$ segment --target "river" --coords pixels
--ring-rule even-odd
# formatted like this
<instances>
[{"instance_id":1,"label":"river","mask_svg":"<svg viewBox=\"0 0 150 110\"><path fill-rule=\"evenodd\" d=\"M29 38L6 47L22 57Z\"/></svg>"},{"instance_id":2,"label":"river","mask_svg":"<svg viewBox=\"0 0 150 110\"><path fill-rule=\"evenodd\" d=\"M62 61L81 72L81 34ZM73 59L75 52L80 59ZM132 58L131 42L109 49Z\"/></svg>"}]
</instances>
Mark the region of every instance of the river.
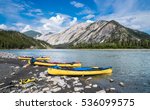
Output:
<instances>
[{"instance_id":1,"label":"river","mask_svg":"<svg viewBox=\"0 0 150 110\"><path fill-rule=\"evenodd\" d=\"M51 57L51 61L71 62L80 62L85 66L100 66L98 67L107 66L112 66L113 68L113 73L111 76L103 75L97 76L93 76L94 78L93 82L95 82L99 84L103 87L113 87L120 88L118 92L129 92L133 93L134 92L150 92L150 50L101 50L92 50L64 49L51 49L43 50L37 49L35 50L0 50L0 52L3 51L13 53L16 55L21 56L47 56ZM115 80L114 84L110 85L106 80L103 80L107 78L111 78ZM124 82L126 87L125 88L121 88L118 83L120 82Z\"/></svg>"}]
</instances>

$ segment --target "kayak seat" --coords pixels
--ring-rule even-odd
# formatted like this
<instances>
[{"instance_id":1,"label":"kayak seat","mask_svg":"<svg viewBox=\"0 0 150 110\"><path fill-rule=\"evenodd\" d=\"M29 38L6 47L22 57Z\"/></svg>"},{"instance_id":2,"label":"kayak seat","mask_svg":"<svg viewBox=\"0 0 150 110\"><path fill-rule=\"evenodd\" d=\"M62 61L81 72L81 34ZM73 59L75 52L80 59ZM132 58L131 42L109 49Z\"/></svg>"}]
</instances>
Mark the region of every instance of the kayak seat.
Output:
<instances>
[{"instance_id":1,"label":"kayak seat","mask_svg":"<svg viewBox=\"0 0 150 110\"><path fill-rule=\"evenodd\" d=\"M93 68L87 67L78 67L80 68L75 68L72 70L79 71L88 71L93 70Z\"/></svg>"},{"instance_id":2,"label":"kayak seat","mask_svg":"<svg viewBox=\"0 0 150 110\"><path fill-rule=\"evenodd\" d=\"M106 67L101 67L98 69L103 70L104 70L112 68L112 66L108 66Z\"/></svg>"},{"instance_id":3,"label":"kayak seat","mask_svg":"<svg viewBox=\"0 0 150 110\"><path fill-rule=\"evenodd\" d=\"M51 66L52 68L56 69L60 69L62 68L56 65L55 66Z\"/></svg>"}]
</instances>

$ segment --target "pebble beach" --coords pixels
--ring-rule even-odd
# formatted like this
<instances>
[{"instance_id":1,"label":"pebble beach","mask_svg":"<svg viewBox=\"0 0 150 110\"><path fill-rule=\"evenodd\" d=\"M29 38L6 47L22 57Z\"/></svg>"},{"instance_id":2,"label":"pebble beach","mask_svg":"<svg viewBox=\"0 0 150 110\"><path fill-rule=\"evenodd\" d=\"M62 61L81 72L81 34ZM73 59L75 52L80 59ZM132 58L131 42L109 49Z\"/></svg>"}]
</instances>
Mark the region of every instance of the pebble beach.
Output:
<instances>
[{"instance_id":1,"label":"pebble beach","mask_svg":"<svg viewBox=\"0 0 150 110\"><path fill-rule=\"evenodd\" d=\"M21 61L17 59L17 56L13 55L14 54L4 52L0 52L0 93L115 93L120 91L116 88L112 86L114 85L113 83L117 81L113 81L115 80L110 78L108 79L104 79L103 81L109 83L106 85L110 85L108 87L104 87L98 84L92 82L94 81L93 76L81 76L77 77L65 76L54 76L47 73L47 67L41 66L37 66L29 65L28 66L26 61ZM35 81L27 83L28 84L20 84L20 80L31 79L29 78L33 78L36 80ZM126 87L124 86L126 85L122 82L117 82L117 85L120 88L118 89Z\"/></svg>"}]
</instances>

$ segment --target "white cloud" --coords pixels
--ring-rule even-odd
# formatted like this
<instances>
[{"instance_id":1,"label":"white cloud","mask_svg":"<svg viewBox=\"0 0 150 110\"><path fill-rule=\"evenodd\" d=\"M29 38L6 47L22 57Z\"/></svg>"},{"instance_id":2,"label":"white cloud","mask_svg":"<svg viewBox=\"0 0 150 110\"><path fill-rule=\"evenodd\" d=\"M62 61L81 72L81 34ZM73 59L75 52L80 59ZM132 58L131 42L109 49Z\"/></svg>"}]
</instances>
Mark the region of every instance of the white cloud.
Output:
<instances>
[{"instance_id":1,"label":"white cloud","mask_svg":"<svg viewBox=\"0 0 150 110\"><path fill-rule=\"evenodd\" d=\"M85 19L91 19L95 17L95 15L91 14L88 15L82 18Z\"/></svg>"},{"instance_id":2,"label":"white cloud","mask_svg":"<svg viewBox=\"0 0 150 110\"><path fill-rule=\"evenodd\" d=\"M85 8L80 12L76 14L78 15L85 15L90 14L94 14L94 11L89 8L85 7L87 8Z\"/></svg>"},{"instance_id":3,"label":"white cloud","mask_svg":"<svg viewBox=\"0 0 150 110\"><path fill-rule=\"evenodd\" d=\"M149 26L150 28L150 21L147 19L150 19L150 11L148 11L144 12L130 13L122 15L118 14L114 14L102 16L99 17L99 19L104 20L115 20L124 25L125 26L135 29L136 29L144 31L150 31Z\"/></svg>"},{"instance_id":4,"label":"white cloud","mask_svg":"<svg viewBox=\"0 0 150 110\"><path fill-rule=\"evenodd\" d=\"M130 11L131 12L132 11L136 11L137 9L137 4L138 6L137 1L138 0L123 0L125 1L119 0L94 0L95 4L96 3L98 10L100 14L104 14L108 12L109 11L113 11L113 13L118 13L122 14L126 13Z\"/></svg>"},{"instance_id":5,"label":"white cloud","mask_svg":"<svg viewBox=\"0 0 150 110\"><path fill-rule=\"evenodd\" d=\"M127 13L127 14L133 12L137 12L139 10L138 5L138 4L137 0L126 0L123 2L120 0L119 1L117 0L113 3L112 7L113 5L113 9L114 13L122 14L123 15Z\"/></svg>"},{"instance_id":6,"label":"white cloud","mask_svg":"<svg viewBox=\"0 0 150 110\"><path fill-rule=\"evenodd\" d=\"M15 0L0 0L0 15L1 15L5 18L6 18L8 26L2 25L1 26L0 24L1 28L7 29L6 28L10 30L14 30L22 32L27 31L31 29L39 31L43 33L44 32L51 32L49 31L55 32L59 32L68 28L68 27L73 25L77 23L77 19L75 16L74 18L70 16L58 13L55 14L54 12L49 13L47 12L47 13L53 17L48 18L50 19L42 17L41 15L44 15L45 11L44 13L41 9L34 9L29 1L22 1L18 2ZM76 3L78 4L74 4L75 6L80 7L84 6L84 4ZM33 17L35 18L28 19L27 17L23 17L23 15L27 15Z\"/></svg>"},{"instance_id":7,"label":"white cloud","mask_svg":"<svg viewBox=\"0 0 150 110\"><path fill-rule=\"evenodd\" d=\"M75 17L73 18L70 16L58 13L56 16L53 16L48 19L44 18L39 21L42 23L42 26L38 27L39 32L40 31L47 32L51 32L55 33L63 31L69 27L77 23L77 18Z\"/></svg>"},{"instance_id":8,"label":"white cloud","mask_svg":"<svg viewBox=\"0 0 150 110\"><path fill-rule=\"evenodd\" d=\"M24 19L20 16L20 12L21 12L25 10L25 5L23 4L16 3L12 0L1 0L0 3L0 14L6 18L8 20L19 20Z\"/></svg>"},{"instance_id":9,"label":"white cloud","mask_svg":"<svg viewBox=\"0 0 150 110\"><path fill-rule=\"evenodd\" d=\"M43 11L40 9L33 9L29 11L32 12L41 13Z\"/></svg>"},{"instance_id":10,"label":"white cloud","mask_svg":"<svg viewBox=\"0 0 150 110\"><path fill-rule=\"evenodd\" d=\"M150 16L150 11L148 10L147 10L149 6L147 8L147 4L146 6L145 2L146 1L141 2L137 0L123 0L125 1L119 0L104 0L106 1L98 0L94 0L96 4L100 14L97 18L99 21L99 19L104 20L115 20L127 27L131 28L136 29L147 32L150 32L150 28L149 30L150 24L150 20L149 22ZM112 12L112 14L108 14L107 12L111 10ZM142 3L144 2L144 4Z\"/></svg>"},{"instance_id":11,"label":"white cloud","mask_svg":"<svg viewBox=\"0 0 150 110\"><path fill-rule=\"evenodd\" d=\"M9 26L9 30L16 30L22 32L22 31L26 26L27 24L22 23L20 22L16 22L18 23L13 23L11 24L13 25Z\"/></svg>"},{"instance_id":12,"label":"white cloud","mask_svg":"<svg viewBox=\"0 0 150 110\"><path fill-rule=\"evenodd\" d=\"M23 23L18 22L16 23L12 24L18 27L21 27L26 25Z\"/></svg>"},{"instance_id":13,"label":"white cloud","mask_svg":"<svg viewBox=\"0 0 150 110\"><path fill-rule=\"evenodd\" d=\"M86 23L93 23L95 21L89 20L87 20Z\"/></svg>"},{"instance_id":14,"label":"white cloud","mask_svg":"<svg viewBox=\"0 0 150 110\"><path fill-rule=\"evenodd\" d=\"M50 11L46 14L51 15L53 15L55 13Z\"/></svg>"},{"instance_id":15,"label":"white cloud","mask_svg":"<svg viewBox=\"0 0 150 110\"><path fill-rule=\"evenodd\" d=\"M84 6L84 4L74 1L70 2L70 4L77 8L85 7Z\"/></svg>"},{"instance_id":16,"label":"white cloud","mask_svg":"<svg viewBox=\"0 0 150 110\"><path fill-rule=\"evenodd\" d=\"M26 25L21 31L21 32L25 32L33 29L32 28L30 25Z\"/></svg>"},{"instance_id":17,"label":"white cloud","mask_svg":"<svg viewBox=\"0 0 150 110\"><path fill-rule=\"evenodd\" d=\"M75 16L72 21L69 23L68 27L72 26L76 24L77 24L77 18Z\"/></svg>"},{"instance_id":18,"label":"white cloud","mask_svg":"<svg viewBox=\"0 0 150 110\"><path fill-rule=\"evenodd\" d=\"M39 16L44 15L44 14L41 9L33 9L29 10L26 14L25 12L25 15L35 17Z\"/></svg>"},{"instance_id":19,"label":"white cloud","mask_svg":"<svg viewBox=\"0 0 150 110\"><path fill-rule=\"evenodd\" d=\"M3 24L0 25L0 28L6 29L7 28L9 30L16 30L22 32L28 31L30 30L34 30L42 33L46 33L50 32L57 33L63 31L71 26L72 26L78 23L78 21L76 17L71 17L71 16L59 13L56 14L56 15L49 18L50 19L44 18L40 18L38 21L34 21L34 23L32 25L24 23L19 22L15 23L12 23L12 25L9 25L9 27ZM36 25L33 25L34 24Z\"/></svg>"},{"instance_id":20,"label":"white cloud","mask_svg":"<svg viewBox=\"0 0 150 110\"><path fill-rule=\"evenodd\" d=\"M7 28L8 27L4 24L0 24L0 29L2 29L6 30Z\"/></svg>"},{"instance_id":21,"label":"white cloud","mask_svg":"<svg viewBox=\"0 0 150 110\"><path fill-rule=\"evenodd\" d=\"M83 9L79 12L75 14L80 15L86 15L86 16L82 18L84 19L90 19L96 16L94 14L95 12L94 11L89 8L89 7L84 5L84 4L74 1L71 1L73 2L69 2L77 8L81 8Z\"/></svg>"},{"instance_id":22,"label":"white cloud","mask_svg":"<svg viewBox=\"0 0 150 110\"><path fill-rule=\"evenodd\" d=\"M12 25L8 25L2 24L0 25L0 29L9 30L21 31L25 28L26 24L22 23L13 23Z\"/></svg>"}]
</instances>

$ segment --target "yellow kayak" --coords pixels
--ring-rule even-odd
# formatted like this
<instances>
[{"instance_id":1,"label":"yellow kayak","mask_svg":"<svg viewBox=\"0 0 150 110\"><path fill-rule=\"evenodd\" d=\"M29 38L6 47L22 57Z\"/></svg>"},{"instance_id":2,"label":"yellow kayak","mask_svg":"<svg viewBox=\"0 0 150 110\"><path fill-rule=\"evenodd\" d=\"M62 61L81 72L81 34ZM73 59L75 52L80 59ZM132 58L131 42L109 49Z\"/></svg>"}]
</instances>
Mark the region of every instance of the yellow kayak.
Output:
<instances>
[{"instance_id":1,"label":"yellow kayak","mask_svg":"<svg viewBox=\"0 0 150 110\"><path fill-rule=\"evenodd\" d=\"M49 66L47 67L52 66L57 66L55 65L62 67L81 67L81 63L79 62L63 63L59 62L44 62L36 61L32 64L34 65L43 66Z\"/></svg>"},{"instance_id":2,"label":"yellow kayak","mask_svg":"<svg viewBox=\"0 0 150 110\"><path fill-rule=\"evenodd\" d=\"M30 60L34 57L27 57L21 56L17 58L20 60ZM47 57L38 57L34 59L38 60L49 60L51 58Z\"/></svg>"},{"instance_id":3,"label":"yellow kayak","mask_svg":"<svg viewBox=\"0 0 150 110\"><path fill-rule=\"evenodd\" d=\"M100 67L95 68L93 67L94 68L89 67L85 67L73 68L63 68L56 66L48 68L48 73L52 75L64 75L69 76L67 75L72 76L78 76L93 75L107 74L111 74L112 72L112 67L102 67L98 68Z\"/></svg>"}]
</instances>

